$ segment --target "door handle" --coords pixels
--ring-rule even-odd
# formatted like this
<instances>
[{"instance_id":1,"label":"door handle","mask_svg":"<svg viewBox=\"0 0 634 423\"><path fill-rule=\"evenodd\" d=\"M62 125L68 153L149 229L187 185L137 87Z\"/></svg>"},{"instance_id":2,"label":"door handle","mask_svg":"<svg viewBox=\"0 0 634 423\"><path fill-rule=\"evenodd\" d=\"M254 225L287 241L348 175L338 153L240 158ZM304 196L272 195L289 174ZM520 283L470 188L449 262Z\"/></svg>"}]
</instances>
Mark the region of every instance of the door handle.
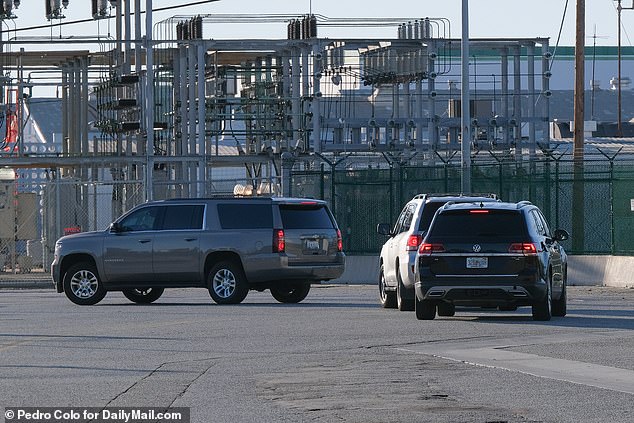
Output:
<instances>
[{"instance_id":1,"label":"door handle","mask_svg":"<svg viewBox=\"0 0 634 423\"><path fill-rule=\"evenodd\" d=\"M198 239L196 238L185 238L186 243L187 242L195 241Z\"/></svg>"},{"instance_id":2,"label":"door handle","mask_svg":"<svg viewBox=\"0 0 634 423\"><path fill-rule=\"evenodd\" d=\"M137 242L141 243L146 243L150 242L150 239L142 239Z\"/></svg>"}]
</instances>

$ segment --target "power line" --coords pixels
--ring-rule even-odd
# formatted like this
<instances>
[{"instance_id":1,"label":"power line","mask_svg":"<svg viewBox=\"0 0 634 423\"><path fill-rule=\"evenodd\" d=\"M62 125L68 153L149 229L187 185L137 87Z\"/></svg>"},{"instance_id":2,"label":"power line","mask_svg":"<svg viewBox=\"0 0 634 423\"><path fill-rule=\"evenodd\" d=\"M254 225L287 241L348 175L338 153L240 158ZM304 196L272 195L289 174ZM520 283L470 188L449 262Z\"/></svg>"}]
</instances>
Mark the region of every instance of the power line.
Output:
<instances>
[{"instance_id":1,"label":"power line","mask_svg":"<svg viewBox=\"0 0 634 423\"><path fill-rule=\"evenodd\" d=\"M51 23L46 25L41 25L22 28L18 28L9 30L1 30L2 33L7 32L16 33L14 32L28 31L32 30L49 28L68 25L91 22L96 20L92 18L78 20L55 23ZM205 0L170 6L152 9L152 12L160 12L180 8L204 4L218 1L220 0ZM101 19L111 19L116 16L107 16ZM131 12L130 15L133 16L135 12ZM146 13L146 11L139 12L142 14Z\"/></svg>"}]
</instances>

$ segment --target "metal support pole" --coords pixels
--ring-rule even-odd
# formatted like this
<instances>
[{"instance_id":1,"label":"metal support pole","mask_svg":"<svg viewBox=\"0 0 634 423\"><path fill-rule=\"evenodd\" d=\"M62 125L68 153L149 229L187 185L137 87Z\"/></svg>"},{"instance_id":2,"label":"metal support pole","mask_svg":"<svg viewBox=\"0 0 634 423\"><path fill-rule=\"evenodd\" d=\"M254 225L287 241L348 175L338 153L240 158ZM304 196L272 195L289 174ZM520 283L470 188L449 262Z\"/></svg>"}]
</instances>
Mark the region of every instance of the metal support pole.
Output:
<instances>
[{"instance_id":1,"label":"metal support pole","mask_svg":"<svg viewBox=\"0 0 634 423\"><path fill-rule=\"evenodd\" d=\"M205 183L206 177L206 167L205 158L207 154L205 150L206 132L206 109L205 86L205 50L204 41L199 41L197 47L197 63L198 67L197 82L198 127L197 148L196 154L200 157L197 170L197 178L198 183L197 192L197 197L204 197L206 194L206 187Z\"/></svg>"},{"instance_id":2,"label":"metal support pole","mask_svg":"<svg viewBox=\"0 0 634 423\"><path fill-rule=\"evenodd\" d=\"M468 0L462 0L462 30L461 53L462 74L461 75L461 158L461 192L464 194L471 194L471 133L469 71L469 27Z\"/></svg>"},{"instance_id":3,"label":"metal support pole","mask_svg":"<svg viewBox=\"0 0 634 423\"><path fill-rule=\"evenodd\" d=\"M153 157L154 153L154 81L153 58L152 29L152 0L146 0L146 67L147 71L146 82L146 101L145 105L146 115L146 175L145 179L146 187L146 200L149 201L153 199L153 177L154 161Z\"/></svg>"},{"instance_id":4,"label":"metal support pole","mask_svg":"<svg viewBox=\"0 0 634 423\"><path fill-rule=\"evenodd\" d=\"M536 108L535 85L535 49L534 45L527 46L528 74L528 95L530 103L528 111L529 119L529 158L532 162L535 158L536 152L536 133L535 122Z\"/></svg>"},{"instance_id":5,"label":"metal support pole","mask_svg":"<svg viewBox=\"0 0 634 423\"><path fill-rule=\"evenodd\" d=\"M510 115L509 102L509 89L508 66L508 49L503 47L501 55L501 114L506 120L503 129L502 138L503 144L508 146L510 139L510 127L508 121Z\"/></svg>"},{"instance_id":6,"label":"metal support pole","mask_svg":"<svg viewBox=\"0 0 634 423\"><path fill-rule=\"evenodd\" d=\"M312 111L313 115L312 119L313 125L312 135L314 152L321 153L322 149L320 137L321 127L320 118L321 120L321 88L320 84L321 66L322 61L320 48L318 44L313 45L313 86L314 91L312 105ZM310 146L306 146L307 151Z\"/></svg>"},{"instance_id":7,"label":"metal support pole","mask_svg":"<svg viewBox=\"0 0 634 423\"><path fill-rule=\"evenodd\" d=\"M550 92L550 59L549 44L547 39L542 41L542 93ZM550 141L550 124L549 120L550 114L550 99L547 95L543 97L544 105L543 109L545 115L541 117L544 121L543 126L543 141L547 146Z\"/></svg>"},{"instance_id":8,"label":"metal support pole","mask_svg":"<svg viewBox=\"0 0 634 423\"><path fill-rule=\"evenodd\" d=\"M515 146L515 159L518 163L522 160L522 133L521 135L522 123L521 96L521 69L520 46L513 47L513 69L514 73L513 94L513 117L515 121L513 139Z\"/></svg>"}]
</instances>

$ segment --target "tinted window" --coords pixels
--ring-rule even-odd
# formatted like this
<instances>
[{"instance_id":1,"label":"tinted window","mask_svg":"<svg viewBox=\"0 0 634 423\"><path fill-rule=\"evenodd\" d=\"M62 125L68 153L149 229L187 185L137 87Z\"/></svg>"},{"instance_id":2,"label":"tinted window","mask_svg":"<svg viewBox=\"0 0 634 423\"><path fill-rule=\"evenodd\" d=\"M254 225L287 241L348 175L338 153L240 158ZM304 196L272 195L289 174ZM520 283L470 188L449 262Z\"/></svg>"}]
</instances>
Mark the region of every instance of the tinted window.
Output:
<instances>
[{"instance_id":1,"label":"tinted window","mask_svg":"<svg viewBox=\"0 0 634 423\"><path fill-rule=\"evenodd\" d=\"M405 213L399 232L403 232L409 230L412 220L414 215L415 205L409 205Z\"/></svg>"},{"instance_id":2,"label":"tinted window","mask_svg":"<svg viewBox=\"0 0 634 423\"><path fill-rule=\"evenodd\" d=\"M144 207L133 212L120 221L121 230L126 232L137 231L147 231L156 229L160 207L157 206L153 207Z\"/></svg>"},{"instance_id":3,"label":"tinted window","mask_svg":"<svg viewBox=\"0 0 634 423\"><path fill-rule=\"evenodd\" d=\"M444 202L430 202L426 204L425 203L424 207L420 222L419 223L418 231L426 231L429 227L436 211L446 203Z\"/></svg>"},{"instance_id":4,"label":"tinted window","mask_svg":"<svg viewBox=\"0 0 634 423\"><path fill-rule=\"evenodd\" d=\"M300 205L280 205L280 212L284 229L330 229L335 228L327 210L323 205L312 206Z\"/></svg>"},{"instance_id":5,"label":"tinted window","mask_svg":"<svg viewBox=\"0 0 634 423\"><path fill-rule=\"evenodd\" d=\"M173 230L196 229L202 229L203 213L204 209L204 205L175 205L173 206L165 206L165 213L161 230Z\"/></svg>"},{"instance_id":6,"label":"tinted window","mask_svg":"<svg viewBox=\"0 0 634 423\"><path fill-rule=\"evenodd\" d=\"M430 231L430 238L438 239L447 238L482 239L491 238L491 241L500 240L520 240L526 238L526 229L523 217L519 212L512 211L492 210L485 214L475 214L462 210L460 211L450 211L442 212L436 218Z\"/></svg>"},{"instance_id":7,"label":"tinted window","mask_svg":"<svg viewBox=\"0 0 634 423\"><path fill-rule=\"evenodd\" d=\"M223 229L251 229L272 228L272 210L270 204L246 204L219 204L217 207L220 223Z\"/></svg>"}]
</instances>

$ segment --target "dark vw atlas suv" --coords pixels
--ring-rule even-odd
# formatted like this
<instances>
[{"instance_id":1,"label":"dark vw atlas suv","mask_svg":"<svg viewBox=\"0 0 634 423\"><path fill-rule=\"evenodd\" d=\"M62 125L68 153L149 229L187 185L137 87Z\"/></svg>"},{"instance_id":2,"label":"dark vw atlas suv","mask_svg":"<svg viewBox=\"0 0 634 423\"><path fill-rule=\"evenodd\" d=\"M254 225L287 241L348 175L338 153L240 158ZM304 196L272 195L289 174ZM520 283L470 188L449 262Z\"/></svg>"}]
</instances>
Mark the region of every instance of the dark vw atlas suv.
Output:
<instances>
[{"instance_id":1,"label":"dark vw atlas suv","mask_svg":"<svg viewBox=\"0 0 634 423\"><path fill-rule=\"evenodd\" d=\"M415 312L418 319L432 320L437 313L441 316L454 316L456 306L473 306L514 310L521 306L531 306L534 320L550 320L551 316L566 316L566 293L567 263L565 251L559 242L568 238L568 233L563 230L551 231L541 211L528 201L518 203L482 202L459 204L449 203L438 210L428 232L419 248L415 284Z\"/></svg>"},{"instance_id":2,"label":"dark vw atlas suv","mask_svg":"<svg viewBox=\"0 0 634 423\"><path fill-rule=\"evenodd\" d=\"M309 292L311 283L337 278L343 273L345 259L340 231L325 202L311 199L271 198L229 198L185 199L150 202L136 207L115 221L104 231L80 233L60 238L56 243L52 275L58 293L64 292L72 302L82 305L96 304L110 291L122 291L127 298L136 303L151 303L162 295L164 288L187 287L205 287L216 304L233 304L242 302L250 289L259 290L270 289L272 296L280 302L293 303L302 301Z\"/></svg>"}]
</instances>

